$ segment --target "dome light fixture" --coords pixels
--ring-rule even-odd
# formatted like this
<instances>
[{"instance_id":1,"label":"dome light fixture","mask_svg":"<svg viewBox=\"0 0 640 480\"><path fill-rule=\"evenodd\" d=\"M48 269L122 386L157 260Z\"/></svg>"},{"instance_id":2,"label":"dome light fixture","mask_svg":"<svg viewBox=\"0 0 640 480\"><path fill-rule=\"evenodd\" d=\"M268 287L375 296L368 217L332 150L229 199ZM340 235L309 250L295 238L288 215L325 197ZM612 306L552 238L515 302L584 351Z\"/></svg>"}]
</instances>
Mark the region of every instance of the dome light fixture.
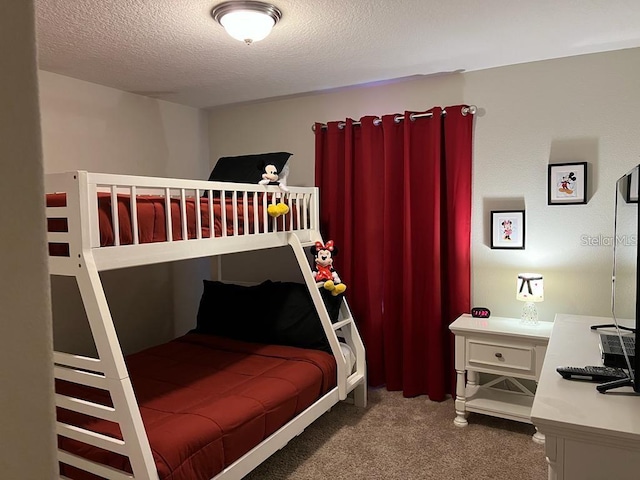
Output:
<instances>
[{"instance_id":1,"label":"dome light fixture","mask_svg":"<svg viewBox=\"0 0 640 480\"><path fill-rule=\"evenodd\" d=\"M282 16L281 11L273 5L258 1L229 1L220 4L213 8L211 13L214 19L221 25L222 25L230 36L249 45L268 36L272 29Z\"/></svg>"}]
</instances>

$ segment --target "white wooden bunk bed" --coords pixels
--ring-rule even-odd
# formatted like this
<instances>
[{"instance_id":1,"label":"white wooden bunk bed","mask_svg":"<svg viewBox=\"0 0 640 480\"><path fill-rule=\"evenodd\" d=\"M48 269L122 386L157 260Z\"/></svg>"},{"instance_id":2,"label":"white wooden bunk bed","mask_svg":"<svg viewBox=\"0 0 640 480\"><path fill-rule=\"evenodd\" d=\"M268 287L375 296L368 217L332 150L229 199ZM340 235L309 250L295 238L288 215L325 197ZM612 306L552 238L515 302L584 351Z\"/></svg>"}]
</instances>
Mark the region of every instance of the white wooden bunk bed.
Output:
<instances>
[{"instance_id":1,"label":"white wooden bunk bed","mask_svg":"<svg viewBox=\"0 0 640 480\"><path fill-rule=\"evenodd\" d=\"M77 172L46 175L49 264L51 275L74 276L77 282L97 351L97 358L54 351L55 382L108 393L110 400L104 404L64 390L55 394L57 410L115 424L121 435L110 436L91 429L92 421L81 424L62 421L58 414L57 431L59 442L58 458L62 468L60 478L72 478L63 468L87 473L87 478L130 479L161 479L139 406L135 384L129 376L128 359L123 355L99 275L101 271L290 245L297 259L335 360L335 379L328 390L250 449L212 475L205 476L217 480L241 478L296 436L339 401L348 399L359 406L366 406L365 351L346 301L341 302L339 319L333 324L312 275L305 247L322 240L319 232L318 189L310 187L290 187L287 193L272 186ZM158 228L164 231L162 240L143 238L139 213L151 198L167 212ZM267 203L285 202L291 210L287 214L275 219L267 215ZM349 368L338 338L350 347L355 357L355 367ZM117 469L105 460L112 453L126 460ZM111 240L105 238L101 215L109 220ZM80 445L79 452L65 449L64 441ZM86 448L102 452L95 456L81 454Z\"/></svg>"}]
</instances>

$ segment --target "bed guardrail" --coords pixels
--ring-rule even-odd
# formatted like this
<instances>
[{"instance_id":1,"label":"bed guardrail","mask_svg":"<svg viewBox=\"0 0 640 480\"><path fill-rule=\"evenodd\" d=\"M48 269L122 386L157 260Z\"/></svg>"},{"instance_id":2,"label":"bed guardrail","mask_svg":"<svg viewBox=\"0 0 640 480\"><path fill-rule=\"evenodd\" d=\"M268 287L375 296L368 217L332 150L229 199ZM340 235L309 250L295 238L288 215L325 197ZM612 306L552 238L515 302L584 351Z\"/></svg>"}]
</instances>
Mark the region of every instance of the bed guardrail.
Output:
<instances>
[{"instance_id":1,"label":"bed guardrail","mask_svg":"<svg viewBox=\"0 0 640 480\"><path fill-rule=\"evenodd\" d=\"M99 270L103 270L266 248L287 245L287 232L295 232L303 241L318 229L318 189L314 187L291 187L285 192L274 186L92 173L78 171L46 176L48 235L51 264L56 273L72 275L77 259L81 259L83 250L90 249ZM140 215L144 208L149 209L150 202L155 210L154 228L160 232L159 237L150 239L148 232L143 236L143 223L149 222ZM269 216L270 207L285 204L287 212L277 217ZM163 226L157 225L161 215Z\"/></svg>"}]
</instances>

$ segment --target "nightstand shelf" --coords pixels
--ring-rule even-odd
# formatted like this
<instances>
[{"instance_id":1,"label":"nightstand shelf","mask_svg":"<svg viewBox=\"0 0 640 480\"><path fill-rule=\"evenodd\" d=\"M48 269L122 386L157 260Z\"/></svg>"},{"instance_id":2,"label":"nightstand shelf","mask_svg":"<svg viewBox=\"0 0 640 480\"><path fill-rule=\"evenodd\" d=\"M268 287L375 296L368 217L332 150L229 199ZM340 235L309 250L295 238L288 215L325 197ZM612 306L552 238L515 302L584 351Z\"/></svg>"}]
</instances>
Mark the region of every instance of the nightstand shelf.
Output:
<instances>
[{"instance_id":1,"label":"nightstand shelf","mask_svg":"<svg viewBox=\"0 0 640 480\"><path fill-rule=\"evenodd\" d=\"M470 412L479 413L494 416L522 422L530 423L530 414L533 402L533 397L520 392L480 386L468 386L466 389L465 411Z\"/></svg>"},{"instance_id":2,"label":"nightstand shelf","mask_svg":"<svg viewBox=\"0 0 640 480\"><path fill-rule=\"evenodd\" d=\"M553 324L549 322L541 322L537 325L522 325L518 319L498 317L491 317L487 319L475 318L468 315L462 315L448 327L455 335L455 367L457 374L456 397L455 403L456 415L454 422L457 426L463 427L467 425L467 413L474 412L527 423L531 423L530 417L535 388L531 389L521 380L538 382L549 337ZM480 374L490 374L498 377L487 381L480 382ZM545 440L541 434L535 433L534 440L541 443Z\"/></svg>"}]
</instances>

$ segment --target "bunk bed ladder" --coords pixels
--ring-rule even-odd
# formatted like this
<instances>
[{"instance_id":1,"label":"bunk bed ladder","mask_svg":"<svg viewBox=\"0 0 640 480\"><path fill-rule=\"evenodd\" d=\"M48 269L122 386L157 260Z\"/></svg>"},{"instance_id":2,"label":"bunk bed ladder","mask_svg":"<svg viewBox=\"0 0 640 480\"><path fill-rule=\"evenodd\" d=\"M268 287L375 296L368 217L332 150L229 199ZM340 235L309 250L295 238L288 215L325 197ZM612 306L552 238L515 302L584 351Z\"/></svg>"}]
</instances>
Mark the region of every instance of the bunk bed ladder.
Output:
<instances>
[{"instance_id":1,"label":"bunk bed ladder","mask_svg":"<svg viewBox=\"0 0 640 480\"><path fill-rule=\"evenodd\" d=\"M99 357L94 358L60 352L54 352L54 374L57 379L88 386L108 391L111 398L111 405L104 405L61 394L56 394L56 406L117 423L123 440L57 421L58 435L118 453L128 457L130 461L133 475L58 449L58 458L60 462L105 478L122 480L129 479L158 480L158 474L120 346L99 275L90 253L85 254L75 275Z\"/></svg>"},{"instance_id":2,"label":"bunk bed ladder","mask_svg":"<svg viewBox=\"0 0 640 480\"><path fill-rule=\"evenodd\" d=\"M117 453L129 458L132 474L58 448L58 462L103 478L119 480L129 479L158 480L158 473L118 339L91 247L99 244L96 188L88 183L86 171L48 176L50 191L61 191L67 193L66 207L51 208L48 216L57 217L64 216L68 223L68 233L50 234L50 241L65 241L69 246L69 257L50 257L50 270L52 274L75 277L97 352L97 358L54 351L54 377L59 381L92 387L109 393L111 404L104 404L77 397L65 390L55 393L56 407L118 424L122 438L117 438L84 428L58 421L56 427L58 436ZM93 228L80 228L84 224Z\"/></svg>"},{"instance_id":3,"label":"bunk bed ladder","mask_svg":"<svg viewBox=\"0 0 640 480\"><path fill-rule=\"evenodd\" d=\"M339 319L336 323L332 323L324 302L312 273L309 259L302 243L296 232L291 232L288 242L293 250L321 321L326 335L337 363L337 386L340 400L345 400L348 394L352 392L354 405L365 407L367 402L365 353L363 344L345 297L341 303ZM350 346L356 356L355 368L353 372L347 372L346 359L339 345L338 336L342 337L345 343ZM312 240L309 244L323 240L318 232L314 232L311 236Z\"/></svg>"}]
</instances>

